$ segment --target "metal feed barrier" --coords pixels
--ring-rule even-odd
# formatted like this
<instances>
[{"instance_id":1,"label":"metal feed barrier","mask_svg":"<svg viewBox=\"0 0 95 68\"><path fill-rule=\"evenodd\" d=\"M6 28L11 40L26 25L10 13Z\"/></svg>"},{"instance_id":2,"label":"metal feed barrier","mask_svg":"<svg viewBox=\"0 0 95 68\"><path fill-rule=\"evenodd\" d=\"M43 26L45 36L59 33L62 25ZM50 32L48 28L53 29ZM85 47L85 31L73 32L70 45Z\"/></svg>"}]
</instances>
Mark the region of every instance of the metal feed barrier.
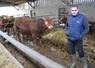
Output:
<instances>
[{"instance_id":1,"label":"metal feed barrier","mask_svg":"<svg viewBox=\"0 0 95 68\"><path fill-rule=\"evenodd\" d=\"M1 30L0 32L0 36L1 36L7 40L12 44L14 45L12 46L14 46L23 53L24 53L26 57L27 57L31 60L34 60L45 67L46 68L66 68L64 66L59 64L48 58L43 55L42 55L36 51L32 49L17 41L3 32Z\"/></svg>"}]
</instances>

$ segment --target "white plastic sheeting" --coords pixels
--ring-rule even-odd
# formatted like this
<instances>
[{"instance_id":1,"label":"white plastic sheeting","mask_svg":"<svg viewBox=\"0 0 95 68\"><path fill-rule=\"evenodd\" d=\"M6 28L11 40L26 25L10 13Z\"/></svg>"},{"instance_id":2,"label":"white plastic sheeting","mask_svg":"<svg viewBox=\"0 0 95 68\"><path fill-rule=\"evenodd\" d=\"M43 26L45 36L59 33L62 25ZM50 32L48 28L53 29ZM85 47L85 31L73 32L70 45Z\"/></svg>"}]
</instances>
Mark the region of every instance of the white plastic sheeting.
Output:
<instances>
[{"instance_id":1,"label":"white plastic sheeting","mask_svg":"<svg viewBox=\"0 0 95 68\"><path fill-rule=\"evenodd\" d=\"M19 16L25 13L22 12L24 11L18 10L12 6L8 6L10 7L0 7L0 17L1 15L14 16Z\"/></svg>"}]
</instances>

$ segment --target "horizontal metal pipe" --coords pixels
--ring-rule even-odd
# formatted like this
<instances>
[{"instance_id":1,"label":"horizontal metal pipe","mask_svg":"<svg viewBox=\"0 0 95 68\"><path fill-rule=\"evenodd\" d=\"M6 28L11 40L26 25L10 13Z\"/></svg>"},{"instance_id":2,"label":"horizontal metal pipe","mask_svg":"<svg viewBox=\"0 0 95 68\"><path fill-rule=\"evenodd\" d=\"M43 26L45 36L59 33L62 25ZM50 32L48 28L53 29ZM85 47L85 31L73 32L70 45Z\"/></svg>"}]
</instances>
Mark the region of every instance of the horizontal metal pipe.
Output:
<instances>
[{"instance_id":1,"label":"horizontal metal pipe","mask_svg":"<svg viewBox=\"0 0 95 68\"><path fill-rule=\"evenodd\" d=\"M0 32L0 36L2 36L3 37L16 47L18 49L26 55L27 57L36 61L42 65L46 67L44 68L66 68L64 66L59 64L48 58L43 55L42 55L36 51L32 49L17 41L3 32L1 30Z\"/></svg>"}]
</instances>

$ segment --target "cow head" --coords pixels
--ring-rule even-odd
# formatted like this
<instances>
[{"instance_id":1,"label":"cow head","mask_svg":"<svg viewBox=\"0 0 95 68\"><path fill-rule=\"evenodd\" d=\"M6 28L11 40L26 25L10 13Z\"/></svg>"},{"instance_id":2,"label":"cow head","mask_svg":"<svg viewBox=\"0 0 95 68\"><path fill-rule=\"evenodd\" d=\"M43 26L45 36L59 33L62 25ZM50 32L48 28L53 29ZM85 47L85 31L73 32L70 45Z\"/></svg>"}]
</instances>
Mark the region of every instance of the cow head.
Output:
<instances>
[{"instance_id":1,"label":"cow head","mask_svg":"<svg viewBox=\"0 0 95 68\"><path fill-rule=\"evenodd\" d=\"M60 16L59 23L60 24L66 24L67 20L67 17L66 16L62 16L61 18Z\"/></svg>"},{"instance_id":2,"label":"cow head","mask_svg":"<svg viewBox=\"0 0 95 68\"><path fill-rule=\"evenodd\" d=\"M50 17L46 16L47 17L43 17L43 18L45 22L46 27L49 29L53 28L53 21Z\"/></svg>"}]
</instances>

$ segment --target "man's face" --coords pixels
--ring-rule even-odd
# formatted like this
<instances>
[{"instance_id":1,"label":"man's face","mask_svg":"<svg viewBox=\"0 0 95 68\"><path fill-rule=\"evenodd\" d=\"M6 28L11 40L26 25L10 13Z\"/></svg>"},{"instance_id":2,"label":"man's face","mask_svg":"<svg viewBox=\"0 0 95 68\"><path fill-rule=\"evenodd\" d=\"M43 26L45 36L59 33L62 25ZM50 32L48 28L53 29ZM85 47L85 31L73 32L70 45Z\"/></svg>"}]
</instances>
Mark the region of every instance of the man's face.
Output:
<instances>
[{"instance_id":1,"label":"man's face","mask_svg":"<svg viewBox=\"0 0 95 68\"><path fill-rule=\"evenodd\" d=\"M71 13L74 17L75 16L78 14L78 8L76 7L72 7L71 9Z\"/></svg>"}]
</instances>

